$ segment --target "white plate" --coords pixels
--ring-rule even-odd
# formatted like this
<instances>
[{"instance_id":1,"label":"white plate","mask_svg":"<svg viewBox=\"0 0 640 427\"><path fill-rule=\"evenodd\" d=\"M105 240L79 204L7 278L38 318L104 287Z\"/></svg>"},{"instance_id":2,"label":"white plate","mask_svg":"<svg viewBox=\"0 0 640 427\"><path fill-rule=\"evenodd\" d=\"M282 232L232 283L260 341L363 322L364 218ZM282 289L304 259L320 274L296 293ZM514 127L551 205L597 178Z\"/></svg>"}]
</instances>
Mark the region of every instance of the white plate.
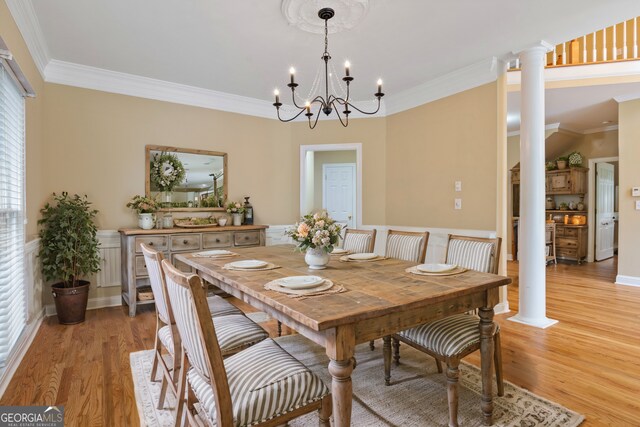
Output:
<instances>
[{"instance_id":1,"label":"white plate","mask_svg":"<svg viewBox=\"0 0 640 427\"><path fill-rule=\"evenodd\" d=\"M457 265L449 264L423 264L416 267L419 271L423 272L432 273L442 273L451 271L457 268Z\"/></svg>"},{"instance_id":2,"label":"white plate","mask_svg":"<svg viewBox=\"0 0 640 427\"><path fill-rule=\"evenodd\" d=\"M263 261L257 260L243 260L239 261L236 261L229 264L229 266L234 268L249 269L256 269L264 267L268 265L268 263Z\"/></svg>"},{"instance_id":3,"label":"white plate","mask_svg":"<svg viewBox=\"0 0 640 427\"><path fill-rule=\"evenodd\" d=\"M349 251L342 248L334 248L332 252L330 253L335 254L345 254L349 252Z\"/></svg>"},{"instance_id":4,"label":"white plate","mask_svg":"<svg viewBox=\"0 0 640 427\"><path fill-rule=\"evenodd\" d=\"M320 285L324 282L324 278L317 276L308 276L292 276L283 278L278 280L277 283L282 286L287 288L294 289L304 289L316 287Z\"/></svg>"},{"instance_id":5,"label":"white plate","mask_svg":"<svg viewBox=\"0 0 640 427\"><path fill-rule=\"evenodd\" d=\"M208 256L217 256L232 255L233 253L227 250L211 250L207 251L204 251L195 253L194 255L205 257Z\"/></svg>"},{"instance_id":6,"label":"white plate","mask_svg":"<svg viewBox=\"0 0 640 427\"><path fill-rule=\"evenodd\" d=\"M378 255L374 253L354 253L356 254L351 254L347 256L349 259L356 260L367 260L374 259L378 257Z\"/></svg>"}]
</instances>

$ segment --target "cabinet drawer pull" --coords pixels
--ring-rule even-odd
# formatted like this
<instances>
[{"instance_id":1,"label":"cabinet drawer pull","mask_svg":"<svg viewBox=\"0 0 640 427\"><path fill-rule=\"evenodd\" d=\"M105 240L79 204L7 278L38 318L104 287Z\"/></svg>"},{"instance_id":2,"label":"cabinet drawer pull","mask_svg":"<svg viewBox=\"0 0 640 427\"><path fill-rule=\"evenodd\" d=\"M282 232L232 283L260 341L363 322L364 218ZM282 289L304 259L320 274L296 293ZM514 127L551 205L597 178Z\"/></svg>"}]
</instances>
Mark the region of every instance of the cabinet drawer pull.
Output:
<instances>
[{"instance_id":1,"label":"cabinet drawer pull","mask_svg":"<svg viewBox=\"0 0 640 427\"><path fill-rule=\"evenodd\" d=\"M153 243L152 241L148 243L149 246L153 246L154 245L154 241Z\"/></svg>"},{"instance_id":2,"label":"cabinet drawer pull","mask_svg":"<svg viewBox=\"0 0 640 427\"><path fill-rule=\"evenodd\" d=\"M215 242L218 243L220 243L220 239L218 238L216 238Z\"/></svg>"},{"instance_id":3,"label":"cabinet drawer pull","mask_svg":"<svg viewBox=\"0 0 640 427\"><path fill-rule=\"evenodd\" d=\"M247 236L245 236L245 240L249 240L249 237Z\"/></svg>"},{"instance_id":4,"label":"cabinet drawer pull","mask_svg":"<svg viewBox=\"0 0 640 427\"><path fill-rule=\"evenodd\" d=\"M186 240L183 240L183 244L185 245L188 244L188 240L184 239Z\"/></svg>"}]
</instances>

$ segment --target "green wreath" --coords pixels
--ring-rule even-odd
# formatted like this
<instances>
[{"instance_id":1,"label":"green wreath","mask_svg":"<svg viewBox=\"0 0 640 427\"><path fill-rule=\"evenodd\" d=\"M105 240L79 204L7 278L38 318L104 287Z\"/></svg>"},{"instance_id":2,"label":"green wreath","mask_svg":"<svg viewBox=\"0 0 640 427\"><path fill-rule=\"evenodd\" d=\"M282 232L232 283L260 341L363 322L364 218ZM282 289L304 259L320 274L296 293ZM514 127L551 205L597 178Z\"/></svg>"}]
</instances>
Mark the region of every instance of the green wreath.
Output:
<instances>
[{"instance_id":1,"label":"green wreath","mask_svg":"<svg viewBox=\"0 0 640 427\"><path fill-rule=\"evenodd\" d=\"M167 153L155 154L151 162L150 175L151 182L162 191L172 191L175 186L181 184L185 177L185 170L183 165L176 155Z\"/></svg>"}]
</instances>

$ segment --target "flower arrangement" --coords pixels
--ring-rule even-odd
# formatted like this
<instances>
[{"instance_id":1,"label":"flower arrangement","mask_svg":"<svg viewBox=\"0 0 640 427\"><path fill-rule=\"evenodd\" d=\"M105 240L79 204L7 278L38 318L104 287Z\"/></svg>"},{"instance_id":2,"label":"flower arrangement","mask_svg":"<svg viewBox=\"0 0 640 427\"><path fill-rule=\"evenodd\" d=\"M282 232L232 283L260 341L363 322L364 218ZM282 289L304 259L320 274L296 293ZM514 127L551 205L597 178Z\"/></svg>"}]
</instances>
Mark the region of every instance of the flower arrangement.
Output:
<instances>
[{"instance_id":1,"label":"flower arrangement","mask_svg":"<svg viewBox=\"0 0 640 427\"><path fill-rule=\"evenodd\" d=\"M227 213L232 214L240 214L244 213L245 210L243 204L239 202L228 202L226 206L226 209Z\"/></svg>"},{"instance_id":2,"label":"flower arrangement","mask_svg":"<svg viewBox=\"0 0 640 427\"><path fill-rule=\"evenodd\" d=\"M321 248L330 253L336 243L337 245L341 230L341 226L328 216L327 211L321 211L314 214L308 214L302 217L300 221L293 228L286 231L286 235L290 236L294 240L299 243L298 248L303 251L309 248Z\"/></svg>"},{"instance_id":3,"label":"flower arrangement","mask_svg":"<svg viewBox=\"0 0 640 427\"><path fill-rule=\"evenodd\" d=\"M176 155L168 153L155 154L150 166L150 176L151 182L162 191L172 191L174 187L178 185L184 180L186 172L182 163Z\"/></svg>"},{"instance_id":4,"label":"flower arrangement","mask_svg":"<svg viewBox=\"0 0 640 427\"><path fill-rule=\"evenodd\" d=\"M139 214L146 213L152 213L156 212L159 208L159 204L155 199L138 195L135 195L131 200L131 201L125 206L134 210Z\"/></svg>"}]
</instances>

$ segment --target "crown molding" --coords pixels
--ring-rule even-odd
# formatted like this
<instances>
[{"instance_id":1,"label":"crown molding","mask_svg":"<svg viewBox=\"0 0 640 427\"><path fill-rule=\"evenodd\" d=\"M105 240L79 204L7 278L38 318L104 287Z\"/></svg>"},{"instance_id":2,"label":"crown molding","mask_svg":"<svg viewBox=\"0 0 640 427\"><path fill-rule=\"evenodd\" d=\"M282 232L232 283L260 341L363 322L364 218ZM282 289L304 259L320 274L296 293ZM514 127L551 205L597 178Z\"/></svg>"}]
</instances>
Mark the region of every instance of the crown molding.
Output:
<instances>
[{"instance_id":1,"label":"crown molding","mask_svg":"<svg viewBox=\"0 0 640 427\"><path fill-rule=\"evenodd\" d=\"M634 93L630 94L621 95L614 97L614 99L617 103L621 103L634 100L640 99L640 93Z\"/></svg>"},{"instance_id":2,"label":"crown molding","mask_svg":"<svg viewBox=\"0 0 640 427\"><path fill-rule=\"evenodd\" d=\"M617 130L619 129L619 125L615 124L617 125L612 125L594 128L583 130L582 134L586 135L587 134L591 134L595 133L612 131Z\"/></svg>"},{"instance_id":3,"label":"crown molding","mask_svg":"<svg viewBox=\"0 0 640 427\"><path fill-rule=\"evenodd\" d=\"M415 107L471 89L494 81L498 78L499 66L497 58L493 57L488 59L457 70L429 81L410 89L398 93L389 97L386 102L386 111L387 115L395 114Z\"/></svg>"},{"instance_id":4,"label":"crown molding","mask_svg":"<svg viewBox=\"0 0 640 427\"><path fill-rule=\"evenodd\" d=\"M50 56L47 44L43 34L31 0L6 0L7 6L25 42L34 62L42 77L45 78L45 69L50 60Z\"/></svg>"},{"instance_id":5,"label":"crown molding","mask_svg":"<svg viewBox=\"0 0 640 427\"><path fill-rule=\"evenodd\" d=\"M551 130L560 131L567 130L565 129L560 128L560 123L550 123L552 124L545 125L545 131ZM507 137L515 136L520 135L520 129L513 131L507 133ZM570 131L568 132L572 132L574 131Z\"/></svg>"},{"instance_id":6,"label":"crown molding","mask_svg":"<svg viewBox=\"0 0 640 427\"><path fill-rule=\"evenodd\" d=\"M51 59L45 70L46 81L48 82L125 95L225 111L273 119L275 117L274 108L270 102L253 98L247 97L144 77Z\"/></svg>"}]
</instances>

